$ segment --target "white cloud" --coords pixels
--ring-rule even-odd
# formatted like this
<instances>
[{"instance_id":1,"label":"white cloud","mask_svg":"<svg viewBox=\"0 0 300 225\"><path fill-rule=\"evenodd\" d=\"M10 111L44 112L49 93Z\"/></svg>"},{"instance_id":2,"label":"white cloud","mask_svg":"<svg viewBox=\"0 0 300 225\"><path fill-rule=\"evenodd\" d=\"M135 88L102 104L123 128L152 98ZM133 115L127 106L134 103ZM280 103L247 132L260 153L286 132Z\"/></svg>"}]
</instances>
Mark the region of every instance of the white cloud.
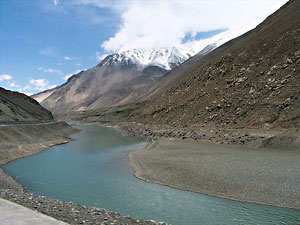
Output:
<instances>
[{"instance_id":1,"label":"white cloud","mask_svg":"<svg viewBox=\"0 0 300 225\"><path fill-rule=\"evenodd\" d=\"M58 2L58 0L53 0L54 5L57 6Z\"/></svg>"},{"instance_id":2,"label":"white cloud","mask_svg":"<svg viewBox=\"0 0 300 225\"><path fill-rule=\"evenodd\" d=\"M73 77L73 74L68 74L63 77L64 80L68 80L72 75Z\"/></svg>"},{"instance_id":3,"label":"white cloud","mask_svg":"<svg viewBox=\"0 0 300 225\"><path fill-rule=\"evenodd\" d=\"M35 88L30 88L30 87L27 89L25 90L35 89L41 91L43 91L49 88L49 82L47 80L43 79L30 79L29 83L33 85L34 87Z\"/></svg>"},{"instance_id":4,"label":"white cloud","mask_svg":"<svg viewBox=\"0 0 300 225\"><path fill-rule=\"evenodd\" d=\"M62 72L60 70L56 69L48 68L38 67L37 69L40 71L42 71L46 73L53 73L62 74Z\"/></svg>"},{"instance_id":5,"label":"white cloud","mask_svg":"<svg viewBox=\"0 0 300 225\"><path fill-rule=\"evenodd\" d=\"M67 74L62 78L65 80L67 80L72 76L79 73L79 72L87 70L85 69L77 69L79 70L75 70L74 73Z\"/></svg>"},{"instance_id":6,"label":"white cloud","mask_svg":"<svg viewBox=\"0 0 300 225\"><path fill-rule=\"evenodd\" d=\"M49 85L49 81L45 79L30 79L29 82L30 85L25 86L22 90L21 88L20 91L22 91L24 94L24 90L26 93L28 90L32 90L43 91L49 89L55 88L58 85Z\"/></svg>"},{"instance_id":7,"label":"white cloud","mask_svg":"<svg viewBox=\"0 0 300 225\"><path fill-rule=\"evenodd\" d=\"M73 65L77 66L81 66L83 64L79 63L77 63Z\"/></svg>"},{"instance_id":8,"label":"white cloud","mask_svg":"<svg viewBox=\"0 0 300 225\"><path fill-rule=\"evenodd\" d=\"M32 94L34 93L25 92L21 90L18 90L18 92L22 93L28 96L34 95Z\"/></svg>"},{"instance_id":9,"label":"white cloud","mask_svg":"<svg viewBox=\"0 0 300 225\"><path fill-rule=\"evenodd\" d=\"M26 90L24 91L28 90L32 90L32 87L28 85L26 86L22 89L20 90Z\"/></svg>"},{"instance_id":10,"label":"white cloud","mask_svg":"<svg viewBox=\"0 0 300 225\"><path fill-rule=\"evenodd\" d=\"M76 70L75 70L74 74L77 74L82 71L85 71L87 69L78 69Z\"/></svg>"},{"instance_id":11,"label":"white cloud","mask_svg":"<svg viewBox=\"0 0 300 225\"><path fill-rule=\"evenodd\" d=\"M56 85L52 85L48 87L48 89L52 89L58 86Z\"/></svg>"},{"instance_id":12,"label":"white cloud","mask_svg":"<svg viewBox=\"0 0 300 225\"><path fill-rule=\"evenodd\" d=\"M72 58L67 56L65 56L64 59L67 60L72 60Z\"/></svg>"},{"instance_id":13,"label":"white cloud","mask_svg":"<svg viewBox=\"0 0 300 225\"><path fill-rule=\"evenodd\" d=\"M0 74L0 82L7 80L11 80L12 78L12 76L6 74L2 74L1 76Z\"/></svg>"},{"instance_id":14,"label":"white cloud","mask_svg":"<svg viewBox=\"0 0 300 225\"><path fill-rule=\"evenodd\" d=\"M108 56L108 54L102 54L102 55L98 52L96 52L96 58L98 62L102 61L104 58Z\"/></svg>"},{"instance_id":15,"label":"white cloud","mask_svg":"<svg viewBox=\"0 0 300 225\"><path fill-rule=\"evenodd\" d=\"M9 84L10 87L19 88L21 86L19 85L14 82L13 82Z\"/></svg>"},{"instance_id":16,"label":"white cloud","mask_svg":"<svg viewBox=\"0 0 300 225\"><path fill-rule=\"evenodd\" d=\"M227 29L232 31L236 31L242 29L246 31L253 28L270 14L276 10L288 0L254 0L250 1L242 0L188 0L184 1L180 0L171 0L149 1L136 0L112 1L114 4L105 1L89 0L78 0L82 4L90 4L101 8L108 7L114 10L119 10L121 15L122 23L119 29L114 36L103 42L101 46L108 52L122 51L135 48L147 48L162 47L177 46L181 45L182 41L187 34L195 35L199 32L221 29Z\"/></svg>"},{"instance_id":17,"label":"white cloud","mask_svg":"<svg viewBox=\"0 0 300 225\"><path fill-rule=\"evenodd\" d=\"M47 47L39 51L40 54L47 56L54 57L58 57L57 53L51 48L49 47Z\"/></svg>"},{"instance_id":18,"label":"white cloud","mask_svg":"<svg viewBox=\"0 0 300 225\"><path fill-rule=\"evenodd\" d=\"M61 74L62 72L61 71L56 69L48 68L49 69L44 69L44 72L49 73L57 73Z\"/></svg>"}]
</instances>

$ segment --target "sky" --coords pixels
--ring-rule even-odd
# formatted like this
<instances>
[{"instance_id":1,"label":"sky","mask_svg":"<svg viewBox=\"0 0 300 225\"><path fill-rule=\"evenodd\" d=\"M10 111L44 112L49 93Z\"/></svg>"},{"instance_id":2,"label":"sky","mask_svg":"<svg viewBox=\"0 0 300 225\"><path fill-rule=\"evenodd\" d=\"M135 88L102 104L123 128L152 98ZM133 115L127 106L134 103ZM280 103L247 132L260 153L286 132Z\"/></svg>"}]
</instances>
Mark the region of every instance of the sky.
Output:
<instances>
[{"instance_id":1,"label":"sky","mask_svg":"<svg viewBox=\"0 0 300 225\"><path fill-rule=\"evenodd\" d=\"M136 48L141 49L179 46L183 44L211 37L225 31L240 31L245 32L253 28L288 1L286 0L156 0L0 0L0 86L12 90L22 92L29 95L63 84L72 75L97 65L106 55Z\"/></svg>"}]
</instances>

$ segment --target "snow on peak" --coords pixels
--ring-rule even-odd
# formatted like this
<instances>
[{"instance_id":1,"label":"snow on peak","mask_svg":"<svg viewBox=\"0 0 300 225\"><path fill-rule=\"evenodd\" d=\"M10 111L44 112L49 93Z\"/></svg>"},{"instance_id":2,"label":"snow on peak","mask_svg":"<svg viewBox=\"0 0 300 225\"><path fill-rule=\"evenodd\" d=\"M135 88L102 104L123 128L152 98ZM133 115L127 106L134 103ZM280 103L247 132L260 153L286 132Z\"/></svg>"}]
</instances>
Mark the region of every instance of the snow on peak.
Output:
<instances>
[{"instance_id":1,"label":"snow on peak","mask_svg":"<svg viewBox=\"0 0 300 225\"><path fill-rule=\"evenodd\" d=\"M121 52L113 54L107 57L101 64L104 65L138 66L142 69L146 67L151 65L160 67L166 70L171 70L199 52L203 50L207 47L211 50L219 46L233 38L235 35L230 32L224 32L209 38L197 41L189 42L181 45L177 47L173 47L152 49L134 49Z\"/></svg>"},{"instance_id":2,"label":"snow on peak","mask_svg":"<svg viewBox=\"0 0 300 225\"><path fill-rule=\"evenodd\" d=\"M103 65L110 65L114 64L119 65L136 65L142 68L152 65L160 67L164 69L169 70L177 66L189 58L191 55L185 52L181 52L178 48L173 47L171 48L149 49L135 49L122 52L113 54L106 59Z\"/></svg>"}]
</instances>

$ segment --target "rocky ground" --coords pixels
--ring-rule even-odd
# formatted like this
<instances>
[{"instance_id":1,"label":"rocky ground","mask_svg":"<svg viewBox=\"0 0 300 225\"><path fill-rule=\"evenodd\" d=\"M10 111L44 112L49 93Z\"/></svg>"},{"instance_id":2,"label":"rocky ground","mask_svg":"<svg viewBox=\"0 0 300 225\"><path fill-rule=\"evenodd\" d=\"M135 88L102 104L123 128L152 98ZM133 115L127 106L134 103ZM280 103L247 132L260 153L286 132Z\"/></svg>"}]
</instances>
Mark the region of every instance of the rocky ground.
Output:
<instances>
[{"instance_id":1,"label":"rocky ground","mask_svg":"<svg viewBox=\"0 0 300 225\"><path fill-rule=\"evenodd\" d=\"M0 189L0 197L7 200L11 201L42 213L55 218L61 221L71 224L104 225L168 225L165 223L161 222L138 220L134 219L129 216L122 216L119 214L103 209L82 206L75 204L71 202L64 202L44 197L44 196L33 195L26 192L20 192L7 189Z\"/></svg>"},{"instance_id":2,"label":"rocky ground","mask_svg":"<svg viewBox=\"0 0 300 225\"><path fill-rule=\"evenodd\" d=\"M209 143L209 142L160 138L154 141L144 150L129 153L130 161L135 171L135 175L140 179L181 189L239 201L259 203L291 208L300 209L300 178L299 174L300 168L299 162L300 158L300 151L293 150L255 149L243 146L221 145Z\"/></svg>"},{"instance_id":3,"label":"rocky ground","mask_svg":"<svg viewBox=\"0 0 300 225\"><path fill-rule=\"evenodd\" d=\"M135 136L141 136L149 138L166 138L185 139L197 141L208 141L213 143L222 144L238 145L257 148L276 149L285 149L287 150L300 149L300 129L296 127L288 128L276 127L278 128L230 128L211 125L176 126L172 126L163 124L152 124L149 122L144 123L134 122L130 122L130 118L138 106L126 106L126 107L85 111L56 115L57 119L67 120L71 123L87 125L114 126L118 127L125 132Z\"/></svg>"},{"instance_id":4,"label":"rocky ground","mask_svg":"<svg viewBox=\"0 0 300 225\"><path fill-rule=\"evenodd\" d=\"M192 140L197 141L201 140L208 141L213 143L229 145L237 145L258 148L276 149L295 150L300 150L300 131L298 128L292 129L270 129L272 130L264 129L257 130L255 129L218 129L206 127L207 128L173 128L165 126L150 126L139 124L131 124L121 125L120 128L124 131L132 135L137 136L141 136L153 138L171 138Z\"/></svg>"}]
</instances>

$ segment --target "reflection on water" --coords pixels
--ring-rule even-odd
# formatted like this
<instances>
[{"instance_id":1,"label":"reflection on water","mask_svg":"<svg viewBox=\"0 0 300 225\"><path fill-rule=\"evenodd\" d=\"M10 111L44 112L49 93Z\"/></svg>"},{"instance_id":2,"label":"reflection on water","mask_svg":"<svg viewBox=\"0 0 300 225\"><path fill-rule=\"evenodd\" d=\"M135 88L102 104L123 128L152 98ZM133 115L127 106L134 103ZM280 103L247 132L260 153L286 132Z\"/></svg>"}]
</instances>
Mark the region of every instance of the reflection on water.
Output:
<instances>
[{"instance_id":1,"label":"reflection on water","mask_svg":"<svg viewBox=\"0 0 300 225\"><path fill-rule=\"evenodd\" d=\"M205 225L228 224L233 225L250 224L271 225L278 224L293 225L300 224L300 212L295 210L237 202L174 189L160 185L144 182L135 178L132 169L128 163L128 152L144 148L147 144L143 139L126 135L117 129L94 127L80 127L83 131L71 137L78 140L64 145L56 146L42 153L14 161L4 166L4 170L12 176L18 176L17 180L31 192L65 201L71 201L76 203L108 209L137 218L152 219L159 221L166 221L174 225Z\"/></svg>"}]
</instances>

